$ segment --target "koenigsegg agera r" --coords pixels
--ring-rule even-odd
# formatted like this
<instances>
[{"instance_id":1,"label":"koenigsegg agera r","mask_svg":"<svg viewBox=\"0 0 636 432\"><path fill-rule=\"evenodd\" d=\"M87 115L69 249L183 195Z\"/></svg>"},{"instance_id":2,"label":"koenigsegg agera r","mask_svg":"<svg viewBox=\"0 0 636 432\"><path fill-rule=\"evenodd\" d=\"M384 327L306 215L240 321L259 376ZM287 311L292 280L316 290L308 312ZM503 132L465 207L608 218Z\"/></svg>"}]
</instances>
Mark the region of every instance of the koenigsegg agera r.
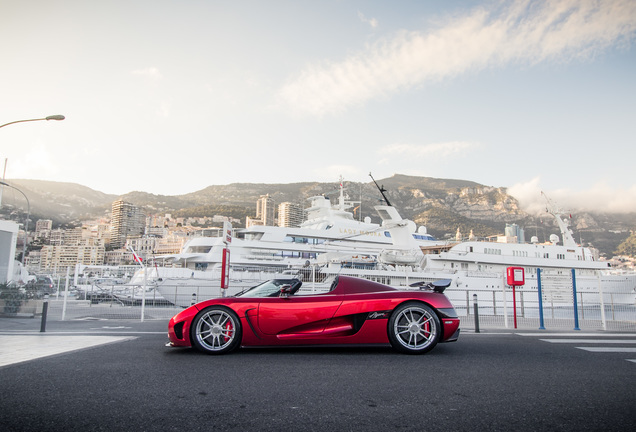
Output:
<instances>
[{"instance_id":1,"label":"koenigsegg agera r","mask_svg":"<svg viewBox=\"0 0 636 432\"><path fill-rule=\"evenodd\" d=\"M180 347L193 347L205 353L216 354L229 352L240 346L261 346L339 344L389 344L396 350L407 353L424 353L433 349L438 342L456 341L459 335L459 318L443 290L450 282L427 284L417 289L401 290L363 279L339 276L333 282L329 291L318 294L306 293L299 295L298 291L302 283L294 279L274 279L252 288L234 297L212 299L193 305L173 317L169 323L170 345Z\"/></svg>"}]
</instances>

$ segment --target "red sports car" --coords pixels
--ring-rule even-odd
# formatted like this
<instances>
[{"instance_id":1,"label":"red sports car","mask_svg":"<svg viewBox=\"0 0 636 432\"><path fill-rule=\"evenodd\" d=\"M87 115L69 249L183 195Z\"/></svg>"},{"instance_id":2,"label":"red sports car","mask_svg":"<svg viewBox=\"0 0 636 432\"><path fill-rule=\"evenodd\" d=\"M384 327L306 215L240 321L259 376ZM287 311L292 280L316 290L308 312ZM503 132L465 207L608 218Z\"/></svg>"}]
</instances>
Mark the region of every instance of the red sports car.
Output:
<instances>
[{"instance_id":1,"label":"red sports car","mask_svg":"<svg viewBox=\"0 0 636 432\"><path fill-rule=\"evenodd\" d=\"M452 305L443 292L451 280L422 285L420 289L400 290L368 280L338 275L328 292L317 294L297 294L302 283L295 279L275 279L256 286L234 297L212 299L193 305L170 319L169 326L169 337L172 346L181 347L193 346L204 353L213 354L227 353L241 346L315 345L322 344L390 344L396 350L407 353L424 353L433 349L438 342L457 341L459 334L459 319Z\"/></svg>"}]
</instances>

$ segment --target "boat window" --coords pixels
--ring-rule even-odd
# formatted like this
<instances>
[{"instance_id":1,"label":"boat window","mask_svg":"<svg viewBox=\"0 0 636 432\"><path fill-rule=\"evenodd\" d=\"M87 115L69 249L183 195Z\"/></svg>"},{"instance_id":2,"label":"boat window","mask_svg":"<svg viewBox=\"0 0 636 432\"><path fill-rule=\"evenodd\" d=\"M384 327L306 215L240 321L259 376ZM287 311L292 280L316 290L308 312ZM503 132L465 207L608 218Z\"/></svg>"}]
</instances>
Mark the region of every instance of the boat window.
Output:
<instances>
[{"instance_id":1,"label":"boat window","mask_svg":"<svg viewBox=\"0 0 636 432\"><path fill-rule=\"evenodd\" d=\"M293 236L289 235L285 237L284 241L287 242L303 244L313 244L311 245L321 244L325 242L325 239L308 237Z\"/></svg>"},{"instance_id":2,"label":"boat window","mask_svg":"<svg viewBox=\"0 0 636 432\"><path fill-rule=\"evenodd\" d=\"M384 234L385 236L391 238L391 235L389 231L385 231Z\"/></svg>"},{"instance_id":3,"label":"boat window","mask_svg":"<svg viewBox=\"0 0 636 432\"><path fill-rule=\"evenodd\" d=\"M435 238L434 237L430 235L414 234L413 233L413 237L418 240L435 240Z\"/></svg>"},{"instance_id":4,"label":"boat window","mask_svg":"<svg viewBox=\"0 0 636 432\"><path fill-rule=\"evenodd\" d=\"M209 253L212 248L212 246L191 246L187 249L186 253Z\"/></svg>"}]
</instances>

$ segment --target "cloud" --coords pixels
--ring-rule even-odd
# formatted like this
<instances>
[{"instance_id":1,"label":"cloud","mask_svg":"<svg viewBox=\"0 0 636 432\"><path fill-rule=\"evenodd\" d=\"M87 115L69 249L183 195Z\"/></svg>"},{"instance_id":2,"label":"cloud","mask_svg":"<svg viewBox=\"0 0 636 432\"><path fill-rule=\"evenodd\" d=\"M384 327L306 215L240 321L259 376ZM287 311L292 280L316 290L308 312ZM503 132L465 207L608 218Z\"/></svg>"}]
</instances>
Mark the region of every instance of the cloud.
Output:
<instances>
[{"instance_id":1,"label":"cloud","mask_svg":"<svg viewBox=\"0 0 636 432\"><path fill-rule=\"evenodd\" d=\"M157 110L157 115L161 117L166 118L170 117L171 108L171 104L168 102L165 101L161 102Z\"/></svg>"},{"instance_id":2,"label":"cloud","mask_svg":"<svg viewBox=\"0 0 636 432\"><path fill-rule=\"evenodd\" d=\"M532 65L549 60L564 62L592 57L613 44L630 44L636 30L636 3L632 0L560 0L535 2L527 0L519 0L514 2L490 2L490 8L479 7L462 16L453 16L439 21L434 29L426 31L401 31L377 42L341 61L329 61L308 66L281 88L279 95L282 101L295 111L319 116L341 112L353 106L360 105L373 99L420 86L426 83L488 68L516 64Z\"/></svg>"},{"instance_id":3,"label":"cloud","mask_svg":"<svg viewBox=\"0 0 636 432\"><path fill-rule=\"evenodd\" d=\"M598 183L586 190L576 191L568 189L561 189L550 191L543 190L540 185L540 178L536 177L528 182L516 184L508 188L508 193L517 199L524 210L532 214L539 214L545 212L547 202L545 197L541 194L542 190L555 205L567 212L592 212L623 213L636 212L636 185L626 188L611 187L604 182Z\"/></svg>"},{"instance_id":4,"label":"cloud","mask_svg":"<svg viewBox=\"0 0 636 432\"><path fill-rule=\"evenodd\" d=\"M407 155L412 158L430 158L434 157L441 158L463 153L471 150L478 146L478 144L460 141L426 144L421 145L415 144L393 144L385 146L379 149L377 152L386 157Z\"/></svg>"},{"instance_id":5,"label":"cloud","mask_svg":"<svg viewBox=\"0 0 636 432\"><path fill-rule=\"evenodd\" d=\"M363 178L366 173L362 172L358 166L346 165L331 165L326 167L321 167L320 169L314 170L314 175L322 181L330 181L337 182L341 175L346 180L351 180Z\"/></svg>"},{"instance_id":6,"label":"cloud","mask_svg":"<svg viewBox=\"0 0 636 432\"><path fill-rule=\"evenodd\" d=\"M149 68L134 70L131 72L133 75L137 75L148 79L153 82L157 82L161 80L163 77L159 70L157 68L153 67L147 67Z\"/></svg>"},{"instance_id":7,"label":"cloud","mask_svg":"<svg viewBox=\"0 0 636 432\"><path fill-rule=\"evenodd\" d=\"M379 23L377 19L373 18L367 19L363 13L362 12L358 12L358 16L361 22L369 24L374 29L378 27Z\"/></svg>"}]
</instances>

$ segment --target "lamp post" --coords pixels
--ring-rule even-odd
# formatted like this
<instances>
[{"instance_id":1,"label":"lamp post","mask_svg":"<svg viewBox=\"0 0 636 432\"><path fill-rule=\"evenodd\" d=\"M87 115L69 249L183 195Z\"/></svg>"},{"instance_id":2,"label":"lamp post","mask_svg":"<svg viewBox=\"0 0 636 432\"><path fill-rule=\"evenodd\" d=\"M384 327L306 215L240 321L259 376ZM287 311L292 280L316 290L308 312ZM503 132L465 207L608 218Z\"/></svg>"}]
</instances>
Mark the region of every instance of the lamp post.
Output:
<instances>
[{"instance_id":1,"label":"lamp post","mask_svg":"<svg viewBox=\"0 0 636 432\"><path fill-rule=\"evenodd\" d=\"M14 121L0 125L0 128L13 124L18 123L25 122L38 121L42 121L47 120L45 121L53 120L60 121L65 119L65 115L51 115L44 118L30 119L20 120ZM0 203L1 201L2 193L2 189L0 189Z\"/></svg>"},{"instance_id":2,"label":"lamp post","mask_svg":"<svg viewBox=\"0 0 636 432\"><path fill-rule=\"evenodd\" d=\"M26 253L26 247L28 239L28 227L30 212L30 204L28 199L26 195L19 189L11 185L4 182L5 181L0 181L0 185L10 187L20 192L25 198L27 202L27 217L25 225L25 237L23 254L22 259L22 263L24 266L24 262ZM45 121L53 120L60 121L65 119L65 115L51 115L43 118L19 120L14 121L0 125L0 128L16 123L36 121ZM1 196L1 189L0 191L0 198Z\"/></svg>"},{"instance_id":3,"label":"lamp post","mask_svg":"<svg viewBox=\"0 0 636 432\"><path fill-rule=\"evenodd\" d=\"M22 264L24 266L26 251L28 239L28 227L30 215L30 203L27 196L21 190L14 186L0 180L0 185L9 187L14 189L21 193L24 197L27 202L27 215L25 223L25 238L23 247Z\"/></svg>"},{"instance_id":4,"label":"lamp post","mask_svg":"<svg viewBox=\"0 0 636 432\"><path fill-rule=\"evenodd\" d=\"M43 118L33 119L19 120L0 125L0 128L9 125L16 123L27 122L34 121L53 120L60 121L65 119L65 116L61 115L53 115Z\"/></svg>"}]
</instances>

